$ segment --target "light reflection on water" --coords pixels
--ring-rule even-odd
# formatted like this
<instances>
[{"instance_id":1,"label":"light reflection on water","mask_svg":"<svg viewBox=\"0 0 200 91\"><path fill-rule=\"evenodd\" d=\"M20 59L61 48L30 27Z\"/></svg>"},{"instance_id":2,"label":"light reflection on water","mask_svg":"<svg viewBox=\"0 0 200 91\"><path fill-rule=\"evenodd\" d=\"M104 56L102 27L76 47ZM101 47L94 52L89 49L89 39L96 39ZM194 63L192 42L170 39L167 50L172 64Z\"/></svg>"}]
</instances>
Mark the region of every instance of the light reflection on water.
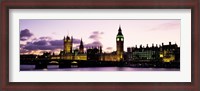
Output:
<instances>
[{"instance_id":1,"label":"light reflection on water","mask_svg":"<svg viewBox=\"0 0 200 91\"><path fill-rule=\"evenodd\" d=\"M35 69L35 65L20 65L20 71L180 71L180 69L176 68L139 68L123 67L94 67L78 68L59 68L59 66L57 65L48 65L47 69Z\"/></svg>"}]
</instances>

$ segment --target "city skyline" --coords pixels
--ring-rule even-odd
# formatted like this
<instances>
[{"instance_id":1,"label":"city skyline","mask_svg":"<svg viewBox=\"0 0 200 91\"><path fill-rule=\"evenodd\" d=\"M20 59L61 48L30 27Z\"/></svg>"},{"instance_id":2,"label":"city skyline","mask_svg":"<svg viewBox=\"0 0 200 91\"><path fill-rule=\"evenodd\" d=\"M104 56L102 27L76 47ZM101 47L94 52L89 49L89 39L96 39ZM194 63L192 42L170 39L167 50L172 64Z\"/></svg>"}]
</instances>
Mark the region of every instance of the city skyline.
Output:
<instances>
[{"instance_id":1,"label":"city skyline","mask_svg":"<svg viewBox=\"0 0 200 91\"><path fill-rule=\"evenodd\" d=\"M145 47L147 46L146 45L150 46L153 44L151 43L161 45L162 43L167 44L170 42L175 43L179 46L180 46L180 28L181 28L180 24L181 24L180 20L41 20L23 19L19 21L20 23L20 53L25 54L27 53L32 54L40 54L45 51L47 51L54 52L58 54L62 49L63 51L63 40L64 36L73 36L74 41L73 44L74 49L79 47L80 41L82 38L85 49L86 48L94 46L102 46L103 51L105 52L109 52L116 51L116 36L120 25L124 36L124 51L126 51L127 47L135 47L135 45L140 46L141 44Z\"/></svg>"}]
</instances>

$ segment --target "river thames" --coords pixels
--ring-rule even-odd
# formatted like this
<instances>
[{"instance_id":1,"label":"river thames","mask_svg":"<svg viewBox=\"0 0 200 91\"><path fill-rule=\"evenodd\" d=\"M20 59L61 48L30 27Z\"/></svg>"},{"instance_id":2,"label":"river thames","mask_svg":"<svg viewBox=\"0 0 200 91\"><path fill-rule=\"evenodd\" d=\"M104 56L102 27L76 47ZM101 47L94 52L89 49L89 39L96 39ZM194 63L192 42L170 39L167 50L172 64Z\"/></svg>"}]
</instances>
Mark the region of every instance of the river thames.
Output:
<instances>
[{"instance_id":1,"label":"river thames","mask_svg":"<svg viewBox=\"0 0 200 91\"><path fill-rule=\"evenodd\" d=\"M59 65L49 65L48 64L47 69L35 69L35 65L20 65L20 71L180 71L180 69L178 68L140 68L124 67L92 67L76 68L59 68Z\"/></svg>"}]
</instances>

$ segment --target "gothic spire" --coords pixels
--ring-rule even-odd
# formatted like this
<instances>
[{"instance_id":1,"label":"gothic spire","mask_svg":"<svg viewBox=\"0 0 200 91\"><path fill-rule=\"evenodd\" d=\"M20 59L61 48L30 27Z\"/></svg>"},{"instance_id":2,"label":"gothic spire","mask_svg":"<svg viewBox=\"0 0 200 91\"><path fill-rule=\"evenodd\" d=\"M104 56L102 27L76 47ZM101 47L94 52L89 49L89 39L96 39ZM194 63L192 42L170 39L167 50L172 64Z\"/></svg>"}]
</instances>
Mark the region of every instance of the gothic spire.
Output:
<instances>
[{"instance_id":1,"label":"gothic spire","mask_svg":"<svg viewBox=\"0 0 200 91\"><path fill-rule=\"evenodd\" d=\"M81 37L81 40L80 45L83 45L83 42Z\"/></svg>"}]
</instances>

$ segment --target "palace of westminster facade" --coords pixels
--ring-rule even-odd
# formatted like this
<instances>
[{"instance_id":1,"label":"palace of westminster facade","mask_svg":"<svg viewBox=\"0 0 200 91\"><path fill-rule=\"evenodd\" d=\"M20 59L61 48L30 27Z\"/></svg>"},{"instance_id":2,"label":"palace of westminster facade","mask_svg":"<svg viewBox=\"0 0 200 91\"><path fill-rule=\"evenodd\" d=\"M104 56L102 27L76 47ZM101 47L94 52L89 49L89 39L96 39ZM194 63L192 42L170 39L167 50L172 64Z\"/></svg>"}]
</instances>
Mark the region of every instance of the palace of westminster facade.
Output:
<instances>
[{"instance_id":1,"label":"palace of westminster facade","mask_svg":"<svg viewBox=\"0 0 200 91\"><path fill-rule=\"evenodd\" d=\"M127 52L124 52L124 37L122 33L121 27L119 27L117 36L116 37L116 51L115 51L111 53L102 53L102 48L101 46L95 47L93 47L89 49L88 48L86 53L84 50L84 47L82 39L81 39L79 47L79 49L77 49L73 50L73 37L70 38L69 36L63 38L64 46L64 48L60 53L59 55L51 55L51 59L73 60L80 60L85 61L89 60L102 61L125 61L123 60L129 61L140 60L144 61L155 60L161 60L164 62L180 61L180 47L177 46L177 44L171 44L171 42L169 42L169 45L164 45L162 42L162 46L160 45L159 47L158 45L154 46L153 43L151 47L148 47L148 45L145 47L144 48L141 44L137 49L137 45L136 47L131 47L127 48Z\"/></svg>"},{"instance_id":2,"label":"palace of westminster facade","mask_svg":"<svg viewBox=\"0 0 200 91\"><path fill-rule=\"evenodd\" d=\"M117 46L116 44L117 49L116 52L108 53L102 53L102 48L101 46L95 47L94 47L87 49L87 52L84 52L84 47L82 39L81 40L79 47L79 49L72 50L73 48L73 37L70 38L69 36L65 37L64 36L63 42L64 40L64 47L63 51L61 51L59 55L53 55L52 54L51 59L55 59L72 60L84 60L82 61L90 60L94 60L98 61L96 60L105 61L117 61L124 60L124 55L123 57L124 51L124 38L122 32L121 27L119 27L118 33L116 37L116 42Z\"/></svg>"}]
</instances>

